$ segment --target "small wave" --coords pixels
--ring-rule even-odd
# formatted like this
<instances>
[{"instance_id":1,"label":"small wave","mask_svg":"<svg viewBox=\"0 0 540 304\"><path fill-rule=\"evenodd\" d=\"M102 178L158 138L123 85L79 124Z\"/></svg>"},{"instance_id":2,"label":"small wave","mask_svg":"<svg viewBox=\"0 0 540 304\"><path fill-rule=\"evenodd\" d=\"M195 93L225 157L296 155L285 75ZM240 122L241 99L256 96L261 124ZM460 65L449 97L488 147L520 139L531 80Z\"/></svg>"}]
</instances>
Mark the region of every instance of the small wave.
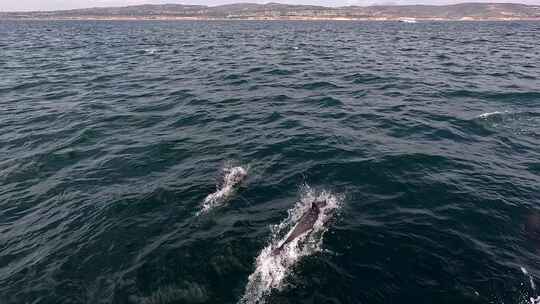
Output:
<instances>
[{"instance_id":1,"label":"small wave","mask_svg":"<svg viewBox=\"0 0 540 304\"><path fill-rule=\"evenodd\" d=\"M281 69L273 69L273 70L266 72L266 74L271 75L282 76L291 75L295 73L296 72L295 70Z\"/></svg>"},{"instance_id":2,"label":"small wave","mask_svg":"<svg viewBox=\"0 0 540 304\"><path fill-rule=\"evenodd\" d=\"M450 98L472 98L478 100L493 100L501 102L502 101L516 101L518 100L523 103L530 102L536 102L540 97L540 93L532 91L520 92L515 92L509 91L503 92L481 91L477 91L462 89L458 90L450 91L443 92L443 96ZM476 75L474 72L468 71L452 71L448 73L455 75L462 76Z\"/></svg>"},{"instance_id":3,"label":"small wave","mask_svg":"<svg viewBox=\"0 0 540 304\"><path fill-rule=\"evenodd\" d=\"M319 81L317 82L313 82L296 85L293 86L293 88L298 89L312 90L329 89L335 89L339 88L339 86L327 81Z\"/></svg>"},{"instance_id":4,"label":"small wave","mask_svg":"<svg viewBox=\"0 0 540 304\"><path fill-rule=\"evenodd\" d=\"M202 303L207 301L209 297L207 291L204 287L199 285L195 283L186 283L184 289L173 285L161 287L156 291L147 297L131 297L131 302L141 304L157 304L180 303Z\"/></svg>"},{"instance_id":5,"label":"small wave","mask_svg":"<svg viewBox=\"0 0 540 304\"><path fill-rule=\"evenodd\" d=\"M533 112L496 111L493 112L489 112L483 113L475 117L482 124L491 128L509 131L514 134L538 135L538 127L540 123L540 114Z\"/></svg>"},{"instance_id":6,"label":"small wave","mask_svg":"<svg viewBox=\"0 0 540 304\"><path fill-rule=\"evenodd\" d=\"M285 279L291 271L292 267L300 261L303 257L311 255L322 250L323 237L328 228L327 223L334 218L336 211L341 207L342 198L326 191L318 192L306 185L302 191L301 197L294 207L288 211L288 217L281 223L272 227L272 235L270 243L262 250L256 260L256 269L249 277L244 294L239 303L243 304L260 303L265 303L265 297L273 290L282 290L285 285ZM296 238L292 241L288 243L276 254L274 250L284 243L288 236L293 230L299 219L308 211L312 204L317 201L326 201L326 205L319 210L321 210L312 230Z\"/></svg>"},{"instance_id":7,"label":"small wave","mask_svg":"<svg viewBox=\"0 0 540 304\"><path fill-rule=\"evenodd\" d=\"M477 118L487 119L489 117L495 115L500 115L505 114L510 112L506 111L502 111L504 112L497 111L493 111L495 112L489 112L483 113L477 116Z\"/></svg>"},{"instance_id":8,"label":"small wave","mask_svg":"<svg viewBox=\"0 0 540 304\"><path fill-rule=\"evenodd\" d=\"M222 170L223 174L223 178L221 184L217 188L215 192L208 195L203 201L202 208L197 215L208 212L210 210L223 204L235 193L238 186L247 176L248 172L248 168L244 168L240 166L227 166Z\"/></svg>"},{"instance_id":9,"label":"small wave","mask_svg":"<svg viewBox=\"0 0 540 304\"><path fill-rule=\"evenodd\" d=\"M342 106L343 104L344 103L340 100L339 99L328 96L326 96L316 101L320 104L321 107L333 107Z\"/></svg>"},{"instance_id":10,"label":"small wave","mask_svg":"<svg viewBox=\"0 0 540 304\"><path fill-rule=\"evenodd\" d=\"M351 81L352 83L359 84L374 84L391 81L395 80L397 79L389 78L384 78L374 74L369 73L369 74L356 73L349 75L347 75L343 78L347 81Z\"/></svg>"},{"instance_id":11,"label":"small wave","mask_svg":"<svg viewBox=\"0 0 540 304\"><path fill-rule=\"evenodd\" d=\"M150 55L153 55L159 52L160 51L156 48L147 48L149 49L144 49L143 52Z\"/></svg>"}]
</instances>

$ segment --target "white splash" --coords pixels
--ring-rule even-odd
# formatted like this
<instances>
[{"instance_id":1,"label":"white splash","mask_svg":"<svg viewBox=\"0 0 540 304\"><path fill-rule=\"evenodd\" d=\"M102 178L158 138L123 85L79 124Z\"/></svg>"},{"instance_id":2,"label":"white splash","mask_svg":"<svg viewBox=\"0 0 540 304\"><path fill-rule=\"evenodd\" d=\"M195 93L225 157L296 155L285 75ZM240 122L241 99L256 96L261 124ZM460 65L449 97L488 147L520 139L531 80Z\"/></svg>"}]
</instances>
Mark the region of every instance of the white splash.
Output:
<instances>
[{"instance_id":1,"label":"white splash","mask_svg":"<svg viewBox=\"0 0 540 304\"><path fill-rule=\"evenodd\" d=\"M156 48L150 48L148 49L144 49L144 52L150 55L153 55L157 53L158 51L158 49Z\"/></svg>"},{"instance_id":2,"label":"white splash","mask_svg":"<svg viewBox=\"0 0 540 304\"><path fill-rule=\"evenodd\" d=\"M540 128L540 113L533 112L499 111L484 113L475 117L483 121L481 123L486 123L486 127L495 129L501 131L509 132L513 135L531 135L538 136Z\"/></svg>"},{"instance_id":3,"label":"white splash","mask_svg":"<svg viewBox=\"0 0 540 304\"><path fill-rule=\"evenodd\" d=\"M491 116L495 115L499 115L509 113L508 111L501 112L499 111L495 111L493 112L488 112L481 114L477 116L479 118L486 119Z\"/></svg>"},{"instance_id":4,"label":"white splash","mask_svg":"<svg viewBox=\"0 0 540 304\"><path fill-rule=\"evenodd\" d=\"M223 180L221 184L216 188L218 188L215 192L208 195L203 201L202 208L197 215L207 212L212 209L221 205L227 201L235 192L239 184L247 177L248 169L239 166L235 167L225 167L223 170Z\"/></svg>"},{"instance_id":5,"label":"white splash","mask_svg":"<svg viewBox=\"0 0 540 304\"><path fill-rule=\"evenodd\" d=\"M529 273L525 267L521 266L520 267L520 268L523 274L528 277L530 286L533 291L535 292L536 290L536 285L535 285L533 277ZM537 298L531 297L530 298L530 303L533 304L540 304L540 296L535 297Z\"/></svg>"},{"instance_id":6,"label":"white splash","mask_svg":"<svg viewBox=\"0 0 540 304\"><path fill-rule=\"evenodd\" d=\"M273 289L280 290L285 286L285 279L295 264L303 257L311 255L322 250L323 237L328 228L326 224L334 217L341 204L342 198L325 191L318 193L306 185L303 188L301 197L294 207L288 211L288 217L280 224L271 227L272 231L272 236L271 241L260 253L256 260L256 269L249 277L244 294L239 303L246 304L265 303L265 298ZM312 230L305 233L284 246L277 254L272 251L283 243L294 228L295 224L310 207L313 202L325 200L327 204L319 210L321 210Z\"/></svg>"}]
</instances>

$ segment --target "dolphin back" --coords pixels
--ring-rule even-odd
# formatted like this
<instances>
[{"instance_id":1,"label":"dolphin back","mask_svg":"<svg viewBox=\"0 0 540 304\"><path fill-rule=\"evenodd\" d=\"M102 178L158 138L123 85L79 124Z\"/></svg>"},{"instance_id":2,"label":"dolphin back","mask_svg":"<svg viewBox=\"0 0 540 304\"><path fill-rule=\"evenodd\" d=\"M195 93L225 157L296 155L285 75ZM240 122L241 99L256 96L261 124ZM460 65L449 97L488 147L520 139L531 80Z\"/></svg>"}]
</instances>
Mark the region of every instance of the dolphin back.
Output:
<instances>
[{"instance_id":1,"label":"dolphin back","mask_svg":"<svg viewBox=\"0 0 540 304\"><path fill-rule=\"evenodd\" d=\"M312 208L316 208L315 207L319 209L322 208L324 208L327 204L326 200L320 200L318 201L314 201L312 204Z\"/></svg>"},{"instance_id":2,"label":"dolphin back","mask_svg":"<svg viewBox=\"0 0 540 304\"><path fill-rule=\"evenodd\" d=\"M316 203L313 203L310 209L305 213L302 216L290 234L284 242L272 252L277 255L282 250L284 246L292 241L296 238L301 235L307 231L312 230L315 223L316 222L320 212L320 210ZM325 201L323 205L326 205Z\"/></svg>"}]
</instances>

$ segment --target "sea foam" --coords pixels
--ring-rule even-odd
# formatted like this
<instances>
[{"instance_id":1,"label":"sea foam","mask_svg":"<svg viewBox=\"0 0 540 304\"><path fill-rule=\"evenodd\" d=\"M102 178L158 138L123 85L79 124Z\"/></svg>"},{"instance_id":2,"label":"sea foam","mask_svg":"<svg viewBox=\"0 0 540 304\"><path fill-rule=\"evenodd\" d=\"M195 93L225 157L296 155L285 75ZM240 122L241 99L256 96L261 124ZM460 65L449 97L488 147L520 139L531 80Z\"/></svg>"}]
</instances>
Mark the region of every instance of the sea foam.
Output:
<instances>
[{"instance_id":1,"label":"sea foam","mask_svg":"<svg viewBox=\"0 0 540 304\"><path fill-rule=\"evenodd\" d=\"M221 182L217 187L216 191L208 195L203 201L201 210L199 211L197 215L203 214L216 207L223 205L236 191L238 186L244 181L248 173L248 169L240 166L231 167L233 166L226 166L223 170L223 178Z\"/></svg>"},{"instance_id":2,"label":"sea foam","mask_svg":"<svg viewBox=\"0 0 540 304\"><path fill-rule=\"evenodd\" d=\"M271 227L272 233L271 239L267 246L263 248L256 259L255 266L255 270L249 277L244 294L239 303L245 304L262 303L266 303L265 298L273 290L282 290L285 285L285 279L290 274L293 266L299 262L303 257L311 255L322 250L322 244L324 235L328 228L329 221L334 218L341 205L342 198L327 191L318 192L306 185L302 190L302 194L300 199L288 212L287 218L279 224ZM312 230L300 236L284 246L282 250L278 254L274 254L273 250L283 243L294 228L295 225L305 212L307 212L313 202L324 200L328 203L321 210Z\"/></svg>"}]
</instances>

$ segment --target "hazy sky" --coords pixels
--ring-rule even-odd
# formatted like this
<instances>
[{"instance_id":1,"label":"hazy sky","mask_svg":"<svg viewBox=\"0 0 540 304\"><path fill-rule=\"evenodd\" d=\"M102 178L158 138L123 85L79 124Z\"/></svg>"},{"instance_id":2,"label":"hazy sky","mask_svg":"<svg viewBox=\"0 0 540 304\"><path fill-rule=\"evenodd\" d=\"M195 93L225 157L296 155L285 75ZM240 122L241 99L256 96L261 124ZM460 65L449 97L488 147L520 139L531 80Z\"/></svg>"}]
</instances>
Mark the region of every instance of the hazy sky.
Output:
<instances>
[{"instance_id":1,"label":"hazy sky","mask_svg":"<svg viewBox=\"0 0 540 304\"><path fill-rule=\"evenodd\" d=\"M516 2L528 4L540 4L540 0L500 0L496 1L490 0L403 0L237 0L239 1L231 0L0 0L0 11L17 11L40 10L53 10L77 8L105 6L119 6L149 3L159 4L168 3L214 5L241 2L254 2L258 3L275 2L294 4L312 4L330 6L357 5L388 4L444 4L464 2Z\"/></svg>"}]
</instances>

